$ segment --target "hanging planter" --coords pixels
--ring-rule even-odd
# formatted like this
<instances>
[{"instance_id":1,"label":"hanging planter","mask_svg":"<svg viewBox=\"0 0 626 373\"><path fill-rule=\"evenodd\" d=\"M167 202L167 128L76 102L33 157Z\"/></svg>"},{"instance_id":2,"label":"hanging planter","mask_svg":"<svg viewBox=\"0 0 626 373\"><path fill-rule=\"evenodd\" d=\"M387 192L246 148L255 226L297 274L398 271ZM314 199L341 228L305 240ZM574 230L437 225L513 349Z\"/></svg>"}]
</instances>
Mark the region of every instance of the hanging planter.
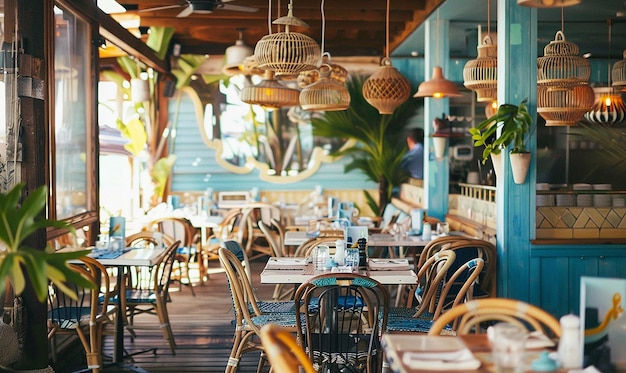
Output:
<instances>
[{"instance_id":1,"label":"hanging planter","mask_svg":"<svg viewBox=\"0 0 626 373\"><path fill-rule=\"evenodd\" d=\"M433 135L433 137L432 137L435 153L437 160L440 160L444 158L447 144L447 137Z\"/></svg>"},{"instance_id":2,"label":"hanging planter","mask_svg":"<svg viewBox=\"0 0 626 373\"><path fill-rule=\"evenodd\" d=\"M494 164L494 169L496 173L496 177L500 177L499 173L502 169L501 161L496 161L494 156L501 156L501 150L510 147L510 159L515 158L524 158L518 155L527 154L528 161L523 172L523 177L514 179L517 184L524 183L530 159L530 154L525 146L534 128L532 118L527 110L526 99L521 102L519 106L511 104L504 104L499 107L495 115L493 115L469 130L475 147L481 146L485 147L482 154L482 164L486 162L487 158L491 157Z\"/></svg>"},{"instance_id":3,"label":"hanging planter","mask_svg":"<svg viewBox=\"0 0 626 373\"><path fill-rule=\"evenodd\" d=\"M496 153L491 151L490 155L490 159L491 159L496 178L496 180L500 180L499 179L502 175L502 153L500 152Z\"/></svg>"},{"instance_id":4,"label":"hanging planter","mask_svg":"<svg viewBox=\"0 0 626 373\"><path fill-rule=\"evenodd\" d=\"M514 182L517 184L524 184L528 171L530 163L531 157L531 152L525 152L523 153L510 153L509 157L513 175Z\"/></svg>"}]
</instances>

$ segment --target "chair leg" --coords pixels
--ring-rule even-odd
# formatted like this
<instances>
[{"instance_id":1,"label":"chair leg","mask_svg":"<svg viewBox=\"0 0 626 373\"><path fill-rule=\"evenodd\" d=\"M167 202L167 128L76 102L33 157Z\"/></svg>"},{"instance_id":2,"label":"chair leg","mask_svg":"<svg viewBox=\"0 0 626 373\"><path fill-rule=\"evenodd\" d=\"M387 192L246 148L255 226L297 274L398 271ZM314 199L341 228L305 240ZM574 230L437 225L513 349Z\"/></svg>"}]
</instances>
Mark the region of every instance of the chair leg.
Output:
<instances>
[{"instance_id":1,"label":"chair leg","mask_svg":"<svg viewBox=\"0 0 626 373\"><path fill-rule=\"evenodd\" d=\"M158 302L156 306L156 310L160 323L162 331L164 338L168 343L173 354L176 355L176 344L174 338L173 332L171 328L171 325L169 321L169 316L167 312L166 305L164 304L165 300L161 300L164 302Z\"/></svg>"}]
</instances>

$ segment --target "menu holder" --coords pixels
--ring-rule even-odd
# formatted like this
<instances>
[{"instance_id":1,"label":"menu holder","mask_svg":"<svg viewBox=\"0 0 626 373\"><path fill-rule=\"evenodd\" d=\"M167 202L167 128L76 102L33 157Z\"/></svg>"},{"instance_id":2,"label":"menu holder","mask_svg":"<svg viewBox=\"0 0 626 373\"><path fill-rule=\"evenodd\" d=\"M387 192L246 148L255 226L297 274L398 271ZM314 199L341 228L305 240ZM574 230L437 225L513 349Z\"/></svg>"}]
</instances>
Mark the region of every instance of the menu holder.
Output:
<instances>
[{"instance_id":1,"label":"menu holder","mask_svg":"<svg viewBox=\"0 0 626 373\"><path fill-rule=\"evenodd\" d=\"M268 262L265 268L272 270L302 270L310 263L310 259L306 257L271 257Z\"/></svg>"},{"instance_id":2,"label":"menu holder","mask_svg":"<svg viewBox=\"0 0 626 373\"><path fill-rule=\"evenodd\" d=\"M393 271L410 270L411 268L407 258L402 258L394 259L382 258L370 258L368 261L368 268L373 271Z\"/></svg>"}]
</instances>

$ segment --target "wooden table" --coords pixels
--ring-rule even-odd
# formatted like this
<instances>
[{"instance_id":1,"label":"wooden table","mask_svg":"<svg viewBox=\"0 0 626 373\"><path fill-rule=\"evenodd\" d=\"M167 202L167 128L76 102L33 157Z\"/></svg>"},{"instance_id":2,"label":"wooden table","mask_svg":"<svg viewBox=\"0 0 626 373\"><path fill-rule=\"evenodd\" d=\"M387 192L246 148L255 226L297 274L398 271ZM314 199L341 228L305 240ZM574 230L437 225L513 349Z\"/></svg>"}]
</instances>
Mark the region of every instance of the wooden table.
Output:
<instances>
[{"instance_id":1,"label":"wooden table","mask_svg":"<svg viewBox=\"0 0 626 373\"><path fill-rule=\"evenodd\" d=\"M408 247L423 247L431 241L429 240L423 240L421 236L407 236L402 238L396 237L390 234L378 233L368 235L368 246L373 247L395 246ZM285 245L291 245L298 246L313 237L307 235L307 231L286 231L284 241ZM437 237L433 235L433 239Z\"/></svg>"},{"instance_id":2,"label":"wooden table","mask_svg":"<svg viewBox=\"0 0 626 373\"><path fill-rule=\"evenodd\" d=\"M315 270L315 265L310 263L299 269L269 269L265 268L261 273L261 283L268 284L299 284L305 282L316 275L327 273L331 271L321 271ZM390 271L373 271L364 269L359 272L378 281L382 284L387 285L392 285L413 284L417 283L417 274L412 270ZM271 257L268 262L272 260Z\"/></svg>"},{"instance_id":3,"label":"wooden table","mask_svg":"<svg viewBox=\"0 0 626 373\"><path fill-rule=\"evenodd\" d=\"M383 346L387 360L393 373L438 372L460 372L468 370L431 370L415 369L410 367L403 361L403 357L406 352L416 349L417 334L411 333L392 333L383 335ZM458 336L426 336L420 333L419 338L452 338L461 339L476 358L481 362L481 366L475 372L493 373L494 370L492 357L491 346L486 334L474 334ZM543 349L527 349L524 361L525 367L524 371L531 371L530 366L533 360L537 359ZM559 371L565 372L564 369Z\"/></svg>"},{"instance_id":4,"label":"wooden table","mask_svg":"<svg viewBox=\"0 0 626 373\"><path fill-rule=\"evenodd\" d=\"M95 255L90 254L89 256L93 257L105 266L117 268L116 284L119 291L120 296L124 296L126 292L123 274L125 267L132 266L154 266L160 262L166 253L166 247L160 247L156 248L133 248L125 252L121 255L115 258L100 258ZM122 299L118 299L115 328L116 328L115 339L115 348L113 356L113 362L117 364L123 362L124 350L124 322L123 324L125 310L121 305L123 304ZM71 250L72 249L64 249L60 251Z\"/></svg>"}]
</instances>

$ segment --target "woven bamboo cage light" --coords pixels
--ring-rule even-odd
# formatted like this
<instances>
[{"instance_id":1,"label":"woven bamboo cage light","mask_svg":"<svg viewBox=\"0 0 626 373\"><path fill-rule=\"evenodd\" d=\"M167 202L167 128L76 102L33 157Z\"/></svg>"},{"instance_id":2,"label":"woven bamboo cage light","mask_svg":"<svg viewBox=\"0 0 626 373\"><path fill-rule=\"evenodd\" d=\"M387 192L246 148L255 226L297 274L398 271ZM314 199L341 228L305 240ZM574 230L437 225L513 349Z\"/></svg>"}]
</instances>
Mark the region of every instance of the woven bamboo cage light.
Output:
<instances>
[{"instance_id":1,"label":"woven bamboo cage light","mask_svg":"<svg viewBox=\"0 0 626 373\"><path fill-rule=\"evenodd\" d=\"M295 75L302 71L313 70L319 66L321 55L320 47L313 39L306 35L290 31L291 26L307 27L307 24L293 16L293 1L290 0L288 7L288 15L277 19L271 23L285 26L285 31L267 35L261 38L255 46L254 55L261 69L274 71L275 75Z\"/></svg>"},{"instance_id":2,"label":"woven bamboo cage light","mask_svg":"<svg viewBox=\"0 0 626 373\"><path fill-rule=\"evenodd\" d=\"M321 42L322 58L326 57L329 64L323 64L318 71L319 79L315 82L307 86L301 91L299 99L301 107L305 110L312 111L339 111L348 109L351 99L350 95L344 83L331 78L331 74L333 70L330 64L330 54L324 51L325 35L325 25L324 0L321 0L322 35ZM339 66L339 68L345 70Z\"/></svg>"},{"instance_id":3,"label":"woven bamboo cage light","mask_svg":"<svg viewBox=\"0 0 626 373\"><path fill-rule=\"evenodd\" d=\"M588 82L591 73L590 62L578 55L579 49L575 43L566 41L563 31L557 31L555 38L544 49L544 56L538 58L537 86L538 84L537 111L547 122L546 126L573 126L593 105L593 94Z\"/></svg>"},{"instance_id":4,"label":"woven bamboo cage light","mask_svg":"<svg viewBox=\"0 0 626 373\"><path fill-rule=\"evenodd\" d=\"M300 91L286 87L274 79L274 73L270 70L266 70L264 78L259 84L246 86L242 90L240 97L241 100L246 103L259 105L266 108L276 108L290 106L295 106L299 104L299 97Z\"/></svg>"},{"instance_id":5,"label":"woven bamboo cage light","mask_svg":"<svg viewBox=\"0 0 626 373\"><path fill-rule=\"evenodd\" d=\"M497 47L492 42L490 35L486 35L481 45L477 47L478 53L477 59L471 60L466 63L463 70L464 83L465 87L476 92L478 102L489 102L497 99Z\"/></svg>"},{"instance_id":6,"label":"woven bamboo cage light","mask_svg":"<svg viewBox=\"0 0 626 373\"><path fill-rule=\"evenodd\" d=\"M344 84L338 82L330 77L331 68L327 65L322 65L319 70L320 74L319 80L303 89L300 93L299 98L300 105L304 110L311 111L339 111L348 109L351 100L349 92Z\"/></svg>"},{"instance_id":7,"label":"woven bamboo cage light","mask_svg":"<svg viewBox=\"0 0 626 373\"><path fill-rule=\"evenodd\" d=\"M382 59L380 67L363 84L362 92L364 97L367 102L378 110L380 114L392 114L395 109L409 98L410 94L410 83L404 76L393 67L389 54L389 12L390 0L387 0L386 17L386 57Z\"/></svg>"},{"instance_id":8,"label":"woven bamboo cage light","mask_svg":"<svg viewBox=\"0 0 626 373\"><path fill-rule=\"evenodd\" d=\"M587 112L594 102L594 95L593 90L586 82L572 87L549 88L544 86L538 86L537 97L537 111L546 121L546 126L574 126Z\"/></svg>"},{"instance_id":9,"label":"woven bamboo cage light","mask_svg":"<svg viewBox=\"0 0 626 373\"><path fill-rule=\"evenodd\" d=\"M575 5L579 4L582 0L517 0L517 4L521 6L540 8L566 7Z\"/></svg>"},{"instance_id":10,"label":"woven bamboo cage light","mask_svg":"<svg viewBox=\"0 0 626 373\"><path fill-rule=\"evenodd\" d=\"M618 87L623 90L626 89L626 49L623 52L623 59L617 62L613 65L612 72L612 87Z\"/></svg>"},{"instance_id":11,"label":"woven bamboo cage light","mask_svg":"<svg viewBox=\"0 0 626 373\"><path fill-rule=\"evenodd\" d=\"M487 35L483 38L481 43L477 48L478 55L476 59L468 61L465 65L463 71L464 86L467 88L476 92L478 102L487 102L497 100L497 48L494 44L491 36L490 21L490 0L487 0Z\"/></svg>"},{"instance_id":12,"label":"woven bamboo cage light","mask_svg":"<svg viewBox=\"0 0 626 373\"><path fill-rule=\"evenodd\" d=\"M345 84L348 76L348 72L343 66L326 61L323 56L322 65L327 64L330 68L330 79L337 81L338 83ZM297 78L297 83L300 88L304 88L309 85L314 83L319 80L320 74L318 69L301 72Z\"/></svg>"}]
</instances>

